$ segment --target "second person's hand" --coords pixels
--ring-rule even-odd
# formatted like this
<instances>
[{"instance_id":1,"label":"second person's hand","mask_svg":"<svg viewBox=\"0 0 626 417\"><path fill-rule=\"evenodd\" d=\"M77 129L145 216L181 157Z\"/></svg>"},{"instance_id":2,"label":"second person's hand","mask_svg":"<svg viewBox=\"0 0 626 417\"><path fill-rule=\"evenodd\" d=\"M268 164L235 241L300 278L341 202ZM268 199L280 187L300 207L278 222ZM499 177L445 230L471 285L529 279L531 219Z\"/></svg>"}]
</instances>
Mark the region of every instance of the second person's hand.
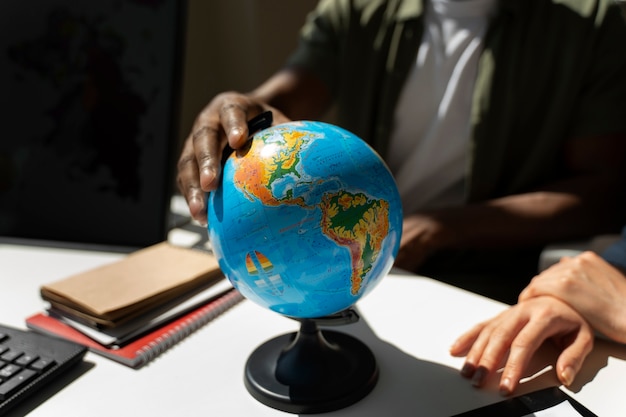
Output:
<instances>
[{"instance_id":1,"label":"second person's hand","mask_svg":"<svg viewBox=\"0 0 626 417\"><path fill-rule=\"evenodd\" d=\"M592 329L585 319L567 304L554 297L542 296L525 301L511 307L495 317L478 325L458 338L450 349L452 356L465 356L466 360L460 374L471 379L473 385L479 387L483 385L488 374L493 374L504 365L500 381L500 390L502 395L509 395L514 392L533 355L545 340L551 340L561 352L555 366L557 376L564 385L571 384L593 346L594 336Z\"/></svg>"},{"instance_id":2,"label":"second person's hand","mask_svg":"<svg viewBox=\"0 0 626 417\"><path fill-rule=\"evenodd\" d=\"M520 302L546 295L558 298L572 307L585 317L594 328L606 336L621 343L626 343L626 277L620 271L593 252L587 251L575 257L564 257L561 261L547 269L533 279L530 283L520 294L519 298Z\"/></svg>"}]
</instances>

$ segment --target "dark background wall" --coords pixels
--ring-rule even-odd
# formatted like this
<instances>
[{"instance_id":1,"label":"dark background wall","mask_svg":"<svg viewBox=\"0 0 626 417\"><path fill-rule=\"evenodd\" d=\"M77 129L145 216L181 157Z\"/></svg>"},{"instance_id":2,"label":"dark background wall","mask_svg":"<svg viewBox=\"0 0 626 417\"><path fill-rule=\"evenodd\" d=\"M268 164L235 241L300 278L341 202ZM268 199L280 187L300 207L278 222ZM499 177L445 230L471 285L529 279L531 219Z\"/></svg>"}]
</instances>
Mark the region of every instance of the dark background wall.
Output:
<instances>
[{"instance_id":1,"label":"dark background wall","mask_svg":"<svg viewBox=\"0 0 626 417\"><path fill-rule=\"evenodd\" d=\"M282 64L289 53L297 45L297 34L308 12L316 6L318 0L189 0L188 7L186 52L182 98L180 132L180 141L189 133L196 115L209 101L217 93L228 90L246 91L252 89L278 69Z\"/></svg>"}]
</instances>

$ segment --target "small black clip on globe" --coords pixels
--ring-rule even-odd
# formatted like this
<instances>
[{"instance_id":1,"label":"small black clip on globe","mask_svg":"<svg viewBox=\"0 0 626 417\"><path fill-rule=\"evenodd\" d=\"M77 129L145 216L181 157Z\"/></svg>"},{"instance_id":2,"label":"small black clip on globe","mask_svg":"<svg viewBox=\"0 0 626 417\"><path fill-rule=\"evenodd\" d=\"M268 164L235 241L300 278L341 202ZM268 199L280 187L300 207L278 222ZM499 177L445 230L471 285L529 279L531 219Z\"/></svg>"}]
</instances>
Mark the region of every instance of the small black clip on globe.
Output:
<instances>
[{"instance_id":1,"label":"small black clip on globe","mask_svg":"<svg viewBox=\"0 0 626 417\"><path fill-rule=\"evenodd\" d=\"M272 125L273 121L273 115L271 111L266 111L259 114L247 122L248 134L248 142L253 138L254 134L261 130L268 128ZM225 148L222 153L221 165L223 166L234 150L227 144Z\"/></svg>"},{"instance_id":2,"label":"small black clip on globe","mask_svg":"<svg viewBox=\"0 0 626 417\"><path fill-rule=\"evenodd\" d=\"M266 111L261 113L250 120L247 124L249 135L249 140L253 137L255 133L261 130L268 128L272 125L273 121L273 115L271 111Z\"/></svg>"}]
</instances>

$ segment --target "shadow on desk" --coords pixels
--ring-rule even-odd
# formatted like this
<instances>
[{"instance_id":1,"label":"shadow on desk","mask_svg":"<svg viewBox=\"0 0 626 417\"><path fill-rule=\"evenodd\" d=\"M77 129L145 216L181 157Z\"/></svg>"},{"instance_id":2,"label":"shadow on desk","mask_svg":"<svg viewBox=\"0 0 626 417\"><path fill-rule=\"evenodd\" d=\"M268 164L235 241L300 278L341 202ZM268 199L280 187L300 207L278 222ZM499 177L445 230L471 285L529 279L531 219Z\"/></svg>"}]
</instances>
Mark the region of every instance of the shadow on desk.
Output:
<instances>
[{"instance_id":1,"label":"shadow on desk","mask_svg":"<svg viewBox=\"0 0 626 417\"><path fill-rule=\"evenodd\" d=\"M22 417L27 415L46 401L79 379L83 375L95 367L94 363L86 361L82 361L58 376L59 377L47 385L33 394L22 402L11 409L8 413L3 416L7 417ZM68 413L71 405L68 404Z\"/></svg>"},{"instance_id":2,"label":"shadow on desk","mask_svg":"<svg viewBox=\"0 0 626 417\"><path fill-rule=\"evenodd\" d=\"M607 367L609 358L616 358L626 362L626 350L624 345L611 341L598 338L594 343L594 348L584 361L583 365L576 378L572 386L568 387L569 390L576 393L581 391L585 385L594 380L594 379L603 368Z\"/></svg>"},{"instance_id":3,"label":"shadow on desk","mask_svg":"<svg viewBox=\"0 0 626 417\"><path fill-rule=\"evenodd\" d=\"M378 338L368 325L365 318L361 317L360 322L337 329L355 336L370 347L377 359L380 372L379 380L372 392L358 403L338 411L325 414L329 416L336 415L362 417L383 415L389 417L395 416L422 415L431 417L442 416L449 416L504 400L498 393L496 378L488 382L486 389L477 389L471 386L470 382L460 376L459 370L448 366L421 359L406 353L392 344ZM542 388L557 386L556 378L552 372L545 372L524 385L520 393L531 392ZM532 372L545 367L545 362L536 365Z\"/></svg>"}]
</instances>

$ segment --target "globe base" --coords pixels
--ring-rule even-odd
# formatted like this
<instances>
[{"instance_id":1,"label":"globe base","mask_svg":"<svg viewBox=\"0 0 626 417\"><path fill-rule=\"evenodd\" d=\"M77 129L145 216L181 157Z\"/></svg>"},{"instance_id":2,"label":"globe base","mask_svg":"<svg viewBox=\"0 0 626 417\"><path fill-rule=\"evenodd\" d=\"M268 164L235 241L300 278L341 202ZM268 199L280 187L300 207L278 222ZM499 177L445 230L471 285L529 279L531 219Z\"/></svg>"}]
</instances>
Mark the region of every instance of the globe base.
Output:
<instances>
[{"instance_id":1,"label":"globe base","mask_svg":"<svg viewBox=\"0 0 626 417\"><path fill-rule=\"evenodd\" d=\"M366 345L357 339L344 333L319 329L314 320L301 320L301 326L298 332L279 336L264 343L253 352L246 363L245 372L245 385L249 393L260 402L273 408L287 412L303 414L328 412L349 406L366 396L376 385L378 378L378 369L374 355Z\"/></svg>"}]
</instances>

